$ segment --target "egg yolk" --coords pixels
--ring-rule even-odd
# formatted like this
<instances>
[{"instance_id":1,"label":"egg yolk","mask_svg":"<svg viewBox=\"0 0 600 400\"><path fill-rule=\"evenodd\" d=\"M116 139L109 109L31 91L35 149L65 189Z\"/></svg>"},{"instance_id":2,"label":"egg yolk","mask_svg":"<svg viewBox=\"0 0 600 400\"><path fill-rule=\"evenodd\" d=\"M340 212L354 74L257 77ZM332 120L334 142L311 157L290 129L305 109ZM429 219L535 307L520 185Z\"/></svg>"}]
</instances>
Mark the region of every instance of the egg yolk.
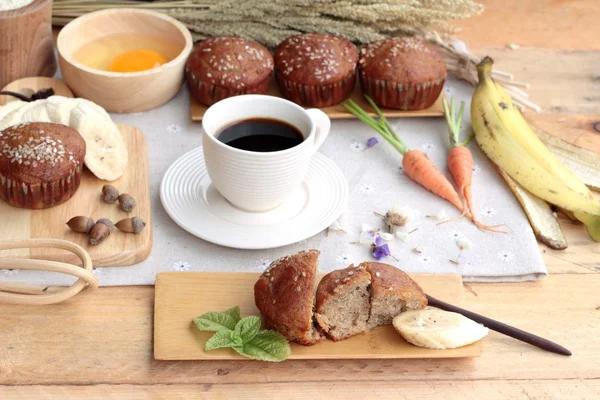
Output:
<instances>
[{"instance_id":1,"label":"egg yolk","mask_svg":"<svg viewBox=\"0 0 600 400\"><path fill-rule=\"evenodd\" d=\"M161 54L152 50L138 49L123 53L114 58L110 66L110 72L137 72L151 69L161 65L167 62L167 59Z\"/></svg>"}]
</instances>

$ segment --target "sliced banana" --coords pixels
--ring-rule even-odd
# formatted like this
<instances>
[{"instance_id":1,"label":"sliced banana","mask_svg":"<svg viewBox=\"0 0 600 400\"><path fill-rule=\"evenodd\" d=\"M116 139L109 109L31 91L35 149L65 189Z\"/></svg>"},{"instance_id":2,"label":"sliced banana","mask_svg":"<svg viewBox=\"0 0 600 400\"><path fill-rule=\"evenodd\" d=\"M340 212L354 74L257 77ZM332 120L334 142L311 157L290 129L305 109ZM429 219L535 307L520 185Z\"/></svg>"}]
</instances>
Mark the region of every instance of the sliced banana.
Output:
<instances>
[{"instance_id":1,"label":"sliced banana","mask_svg":"<svg viewBox=\"0 0 600 400\"><path fill-rule=\"evenodd\" d=\"M21 108L21 112L20 119L19 123L42 122L52 122L46 109L46 104L45 100L39 100L32 102Z\"/></svg>"},{"instance_id":2,"label":"sliced banana","mask_svg":"<svg viewBox=\"0 0 600 400\"><path fill-rule=\"evenodd\" d=\"M118 128L112 121L108 121L96 112L95 109L84 103L79 103L70 113L70 117L69 126L78 131L84 139L86 143L86 154L84 160L86 166L95 176L101 179L111 181L118 179L125 171L128 160L128 153L121 134Z\"/></svg>"},{"instance_id":3,"label":"sliced banana","mask_svg":"<svg viewBox=\"0 0 600 400\"><path fill-rule=\"evenodd\" d=\"M434 349L450 349L465 346L480 340L488 334L489 329L459 314L429 307L420 310L404 312L393 319L393 326L404 338L408 342L416 346Z\"/></svg>"}]
</instances>

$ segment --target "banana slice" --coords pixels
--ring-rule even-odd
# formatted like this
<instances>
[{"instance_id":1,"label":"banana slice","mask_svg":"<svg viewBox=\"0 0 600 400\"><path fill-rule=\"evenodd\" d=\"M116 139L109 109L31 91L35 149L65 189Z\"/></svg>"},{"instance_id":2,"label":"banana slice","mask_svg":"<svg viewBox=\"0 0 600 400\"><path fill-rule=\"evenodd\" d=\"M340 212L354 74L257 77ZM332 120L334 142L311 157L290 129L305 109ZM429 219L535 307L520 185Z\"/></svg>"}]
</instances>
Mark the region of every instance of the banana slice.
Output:
<instances>
[{"instance_id":1,"label":"banana slice","mask_svg":"<svg viewBox=\"0 0 600 400\"><path fill-rule=\"evenodd\" d=\"M408 342L416 346L434 349L450 349L465 346L480 340L488 334L489 329L459 314L429 307L420 310L404 312L393 319L393 326L404 338Z\"/></svg>"},{"instance_id":2,"label":"banana slice","mask_svg":"<svg viewBox=\"0 0 600 400\"><path fill-rule=\"evenodd\" d=\"M70 114L72 110L81 104L88 106L94 110L98 115L107 120L112 121L109 114L103 108L88 100L80 98L69 98L61 96L52 96L45 100L48 113L52 122L65 125L69 125L70 121Z\"/></svg>"},{"instance_id":3,"label":"banana slice","mask_svg":"<svg viewBox=\"0 0 600 400\"><path fill-rule=\"evenodd\" d=\"M116 125L112 121L104 119L102 115L98 114L95 109L84 103L80 102L70 113L70 120L68 125L79 132L86 142L86 154L84 160L85 164L92 173L97 177L104 180L111 181L115 180L122 176L126 168L128 160L128 152L120 132Z\"/></svg>"}]
</instances>

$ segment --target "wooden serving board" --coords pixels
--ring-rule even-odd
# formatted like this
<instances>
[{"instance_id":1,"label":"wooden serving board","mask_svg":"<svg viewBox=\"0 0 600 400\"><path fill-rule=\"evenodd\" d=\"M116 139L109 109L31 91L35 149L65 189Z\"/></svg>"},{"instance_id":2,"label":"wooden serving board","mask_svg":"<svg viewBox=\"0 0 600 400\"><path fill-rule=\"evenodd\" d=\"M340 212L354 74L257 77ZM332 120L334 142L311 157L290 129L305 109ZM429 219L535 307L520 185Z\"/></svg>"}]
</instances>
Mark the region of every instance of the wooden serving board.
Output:
<instances>
[{"instance_id":1,"label":"wooden serving board","mask_svg":"<svg viewBox=\"0 0 600 400\"><path fill-rule=\"evenodd\" d=\"M394 118L401 117L440 117L444 115L442 99L446 97L443 90L435 103L427 109L414 111L404 111L386 108L381 107L381 110L386 117ZM338 105L321 108L331 119L353 119L357 117L348 112L339 104ZM375 112L365 99L359 84L357 83L351 98L362 108L372 116L376 116ZM202 120L204 114L208 107L199 103L190 95L190 113L192 121L198 121ZM272 79L271 85L267 94L278 97L282 97L276 84Z\"/></svg>"},{"instance_id":2,"label":"wooden serving board","mask_svg":"<svg viewBox=\"0 0 600 400\"><path fill-rule=\"evenodd\" d=\"M157 274L155 288L154 337L154 358L160 360L248 360L231 349L222 349L206 352L204 346L206 340L212 336L212 332L200 332L192 322L193 318L210 311L223 311L228 308L238 305L241 309L242 316L260 315L254 303L253 285L261 274L255 273L233 273L170 272ZM366 333L357 335L343 341L335 342L327 340L312 346L304 346L291 343L292 353L290 359L372 359L411 358L452 358L473 357L481 355L481 346L477 343L462 348L449 350L434 350L417 347L409 344L390 325L374 329ZM462 280L459 275L436 275L422 274L410 276L429 294L435 297L455 303L459 303L463 293Z\"/></svg>"},{"instance_id":3,"label":"wooden serving board","mask_svg":"<svg viewBox=\"0 0 600 400\"><path fill-rule=\"evenodd\" d=\"M129 161L127 169L122 177L110 183L122 193L128 193L136 199L137 207L130 213L123 212L117 204L103 203L101 189L106 182L97 178L84 167L80 186L75 195L65 203L43 210L31 210L14 207L0 200L0 240L22 240L34 238L46 238L65 239L83 246L89 253L95 267L125 266L139 263L149 255L152 245L152 231L151 208L148 168L148 149L145 137L136 127L125 125L118 125L129 152ZM88 216L94 219L107 218L114 222L137 215L147 223L143 232L139 234L122 233L117 230L97 246L92 246L87 243L87 235L71 231L66 224L69 219L79 215ZM33 258L79 264L80 262L73 254L53 249L23 249L17 250L3 251L0 256Z\"/></svg>"}]
</instances>

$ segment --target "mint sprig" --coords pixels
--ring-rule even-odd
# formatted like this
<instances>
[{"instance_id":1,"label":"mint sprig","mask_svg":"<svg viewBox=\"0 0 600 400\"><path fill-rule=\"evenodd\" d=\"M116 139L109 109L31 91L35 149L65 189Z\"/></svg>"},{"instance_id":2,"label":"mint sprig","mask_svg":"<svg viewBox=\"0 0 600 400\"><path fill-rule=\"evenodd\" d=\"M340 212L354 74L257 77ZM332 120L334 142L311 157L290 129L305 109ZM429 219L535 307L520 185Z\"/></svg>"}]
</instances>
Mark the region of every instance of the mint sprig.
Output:
<instances>
[{"instance_id":1,"label":"mint sprig","mask_svg":"<svg viewBox=\"0 0 600 400\"><path fill-rule=\"evenodd\" d=\"M249 358L265 361L278 362L287 359L292 352L286 338L276 331L260 329L261 321L258 316L248 316L241 319L240 308L236 306L223 312L209 312L193 319L195 326L202 331L212 331L216 333L205 343L205 350L208 351L223 348L232 348L239 354Z\"/></svg>"}]
</instances>

